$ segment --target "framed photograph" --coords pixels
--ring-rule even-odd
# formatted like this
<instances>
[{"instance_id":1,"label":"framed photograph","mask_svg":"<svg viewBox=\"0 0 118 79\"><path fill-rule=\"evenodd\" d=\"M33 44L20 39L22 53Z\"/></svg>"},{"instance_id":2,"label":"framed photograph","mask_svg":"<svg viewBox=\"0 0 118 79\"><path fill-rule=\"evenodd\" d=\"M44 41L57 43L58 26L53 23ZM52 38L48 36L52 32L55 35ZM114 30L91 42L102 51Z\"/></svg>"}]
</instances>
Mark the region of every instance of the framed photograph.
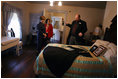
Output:
<instances>
[{"instance_id":1,"label":"framed photograph","mask_svg":"<svg viewBox=\"0 0 118 79\"><path fill-rule=\"evenodd\" d=\"M98 56L106 51L107 48L101 45L92 53L96 56Z\"/></svg>"},{"instance_id":2,"label":"framed photograph","mask_svg":"<svg viewBox=\"0 0 118 79\"><path fill-rule=\"evenodd\" d=\"M95 45L89 50L92 52L93 52L99 47Z\"/></svg>"}]
</instances>

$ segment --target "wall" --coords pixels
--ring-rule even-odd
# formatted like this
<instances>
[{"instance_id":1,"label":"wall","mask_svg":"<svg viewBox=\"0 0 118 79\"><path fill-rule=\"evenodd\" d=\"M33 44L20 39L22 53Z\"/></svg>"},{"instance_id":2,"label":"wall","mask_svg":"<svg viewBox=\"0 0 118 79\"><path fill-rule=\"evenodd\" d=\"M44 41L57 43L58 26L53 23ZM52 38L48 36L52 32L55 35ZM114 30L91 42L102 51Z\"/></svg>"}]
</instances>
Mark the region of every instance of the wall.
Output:
<instances>
[{"instance_id":1,"label":"wall","mask_svg":"<svg viewBox=\"0 0 118 79\"><path fill-rule=\"evenodd\" d=\"M117 1L107 1L107 3L104 16L103 24L103 28L104 32L107 26L109 29L111 22L111 21L113 18L117 13Z\"/></svg>"},{"instance_id":2,"label":"wall","mask_svg":"<svg viewBox=\"0 0 118 79\"><path fill-rule=\"evenodd\" d=\"M63 18L65 17L64 13L60 13L52 12L52 16L59 16Z\"/></svg>"},{"instance_id":3,"label":"wall","mask_svg":"<svg viewBox=\"0 0 118 79\"><path fill-rule=\"evenodd\" d=\"M3 16L2 16L2 9L1 9L1 37L2 37L2 25L3 25ZM1 1L1 6L3 5ZM2 7L1 7L2 8Z\"/></svg>"}]
</instances>

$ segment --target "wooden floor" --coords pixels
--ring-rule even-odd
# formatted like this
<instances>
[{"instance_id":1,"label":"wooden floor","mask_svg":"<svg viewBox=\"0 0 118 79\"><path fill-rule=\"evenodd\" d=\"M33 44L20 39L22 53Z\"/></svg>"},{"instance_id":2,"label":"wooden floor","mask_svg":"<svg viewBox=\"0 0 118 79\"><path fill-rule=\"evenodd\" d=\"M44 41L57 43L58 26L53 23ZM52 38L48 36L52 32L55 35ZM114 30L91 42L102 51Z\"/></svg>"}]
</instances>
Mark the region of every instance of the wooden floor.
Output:
<instances>
[{"instance_id":1,"label":"wooden floor","mask_svg":"<svg viewBox=\"0 0 118 79\"><path fill-rule=\"evenodd\" d=\"M2 63L1 74L1 78L34 78L35 76L34 71L33 73L33 68L34 62L36 58L36 51L35 46L27 46L23 47L23 54L22 54L19 56L16 55L15 52L12 51L8 52L4 51L6 52L2 52L1 59L2 57Z\"/></svg>"},{"instance_id":2,"label":"wooden floor","mask_svg":"<svg viewBox=\"0 0 118 79\"><path fill-rule=\"evenodd\" d=\"M13 49L7 51L1 52L1 59L2 63L1 72L1 78L34 78L36 77L33 71L33 66L36 59L37 55L36 45L34 44L32 45L28 45L23 47L23 53L19 56L16 55L15 50L13 52ZM51 43L61 43L58 41L51 41ZM41 75L40 77L42 77Z\"/></svg>"}]
</instances>

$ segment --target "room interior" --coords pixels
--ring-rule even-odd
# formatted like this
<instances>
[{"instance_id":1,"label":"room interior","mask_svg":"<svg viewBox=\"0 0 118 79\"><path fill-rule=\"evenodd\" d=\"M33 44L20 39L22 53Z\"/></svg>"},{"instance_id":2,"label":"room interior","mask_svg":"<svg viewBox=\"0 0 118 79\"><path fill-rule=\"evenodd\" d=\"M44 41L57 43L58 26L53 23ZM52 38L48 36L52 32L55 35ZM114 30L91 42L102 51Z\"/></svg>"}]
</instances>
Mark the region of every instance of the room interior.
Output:
<instances>
[{"instance_id":1,"label":"room interior","mask_svg":"<svg viewBox=\"0 0 118 79\"><path fill-rule=\"evenodd\" d=\"M88 50L94 46L95 45L99 46L99 44L108 46L113 45L110 43L113 43L114 49L110 48L115 52L114 56L115 55L113 60L115 60L113 63L117 60L117 49L114 48L117 48L117 1L53 1L53 4L51 4L51 1L1 1L1 41L2 39L1 46L1 77L4 78L27 78L46 77L44 78L52 77L61 77L57 75L55 76L55 75L45 70L45 68L48 70L48 68L46 64L42 65L40 64L45 63L44 58L42 52L41 54L37 56L36 54L37 50L36 46L37 44L37 25L40 21L40 16L44 16L47 18L51 19L51 21L53 28L53 36L50 41L52 43L48 45L42 50L43 53L45 51L46 47L47 47L48 52L49 51L55 52L57 50L52 50L48 48L48 46L52 46L59 48L69 49L69 50L73 49L73 47L77 48L81 49L80 48ZM67 44L67 39L69 34L70 28L66 26L66 22L71 24L74 19L75 16L78 12L81 16L81 19L85 21L87 24L87 31L84 38L86 40L85 45L81 47L74 45L69 48ZM91 37L94 33L95 28L100 25L102 25L102 34L100 38L95 40ZM74 71L73 73L75 74L70 76L70 71L67 71L67 73L65 73L63 77L81 77L79 78L86 77L99 77L95 75L93 76L89 75L85 73L83 77L83 74L78 76ZM15 12L13 13L12 13L12 17L5 18L6 14L8 14L4 12L8 10L12 12L13 11ZM112 77L117 77L117 72L114 70L117 69L117 62L114 67L114 64L112 69L116 72L114 73L113 73ZM90 55L95 59L90 59L85 57L86 61L94 61L98 62L98 60L94 58L93 54L90 53L90 51L89 50ZM104 69L103 65L107 67L108 63L100 66L95 66L95 68L100 68L100 67ZM101 76L109 78L111 74L108 76L107 72L106 74L102 74ZM110 49L106 47L109 51L105 50L104 52L108 52L112 51ZM81 59L79 60L79 55L75 61L82 61ZM101 56L102 61L105 62L107 60L102 57ZM39 65L39 69L40 71L37 72L37 67L38 69L37 62ZM40 67L44 69L44 70L40 70ZM62 2L62 6L61 3L59 6L59 2ZM77 66L72 64L72 67ZM97 55L96 56L96 58L100 58ZM10 39L11 43L8 43ZM38 62L40 59L41 63ZM83 64L87 67L88 65ZM97 41L97 40L101 40L103 41ZM107 42L103 42L104 39L104 41L108 41ZM108 54L104 54L105 56ZM8 20L8 22L5 21ZM7 19L10 18L9 20ZM27 75L25 74L28 73ZM42 75L39 74L44 74Z\"/></svg>"}]
</instances>

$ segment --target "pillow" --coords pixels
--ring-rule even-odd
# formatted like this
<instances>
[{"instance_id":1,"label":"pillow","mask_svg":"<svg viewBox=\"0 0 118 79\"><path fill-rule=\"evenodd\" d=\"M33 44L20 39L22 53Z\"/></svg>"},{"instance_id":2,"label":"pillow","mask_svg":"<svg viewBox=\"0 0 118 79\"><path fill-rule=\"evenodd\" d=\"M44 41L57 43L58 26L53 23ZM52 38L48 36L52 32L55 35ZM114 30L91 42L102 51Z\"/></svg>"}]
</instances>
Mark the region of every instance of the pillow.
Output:
<instances>
[{"instance_id":1,"label":"pillow","mask_svg":"<svg viewBox=\"0 0 118 79\"><path fill-rule=\"evenodd\" d=\"M117 46L115 44L111 43L107 46L108 48L108 49L104 55L106 58L110 59L111 56L117 56Z\"/></svg>"},{"instance_id":2,"label":"pillow","mask_svg":"<svg viewBox=\"0 0 118 79\"><path fill-rule=\"evenodd\" d=\"M107 49L104 54L103 56L109 59L110 59L111 56L116 56L117 54L117 46L114 44L107 41L99 40L97 40L90 48L91 53L92 52L94 52L99 48L101 48L101 46ZM93 49L94 47L94 51Z\"/></svg>"},{"instance_id":3,"label":"pillow","mask_svg":"<svg viewBox=\"0 0 118 79\"><path fill-rule=\"evenodd\" d=\"M111 42L100 40L96 40L96 41L91 47L91 49L94 45L99 46L101 45L107 48L107 45Z\"/></svg>"},{"instance_id":4,"label":"pillow","mask_svg":"<svg viewBox=\"0 0 118 79\"><path fill-rule=\"evenodd\" d=\"M116 74L117 74L117 46L115 44L111 43L108 45L109 48L103 56L109 60L110 60L113 67L112 66L113 70L113 73Z\"/></svg>"}]
</instances>

